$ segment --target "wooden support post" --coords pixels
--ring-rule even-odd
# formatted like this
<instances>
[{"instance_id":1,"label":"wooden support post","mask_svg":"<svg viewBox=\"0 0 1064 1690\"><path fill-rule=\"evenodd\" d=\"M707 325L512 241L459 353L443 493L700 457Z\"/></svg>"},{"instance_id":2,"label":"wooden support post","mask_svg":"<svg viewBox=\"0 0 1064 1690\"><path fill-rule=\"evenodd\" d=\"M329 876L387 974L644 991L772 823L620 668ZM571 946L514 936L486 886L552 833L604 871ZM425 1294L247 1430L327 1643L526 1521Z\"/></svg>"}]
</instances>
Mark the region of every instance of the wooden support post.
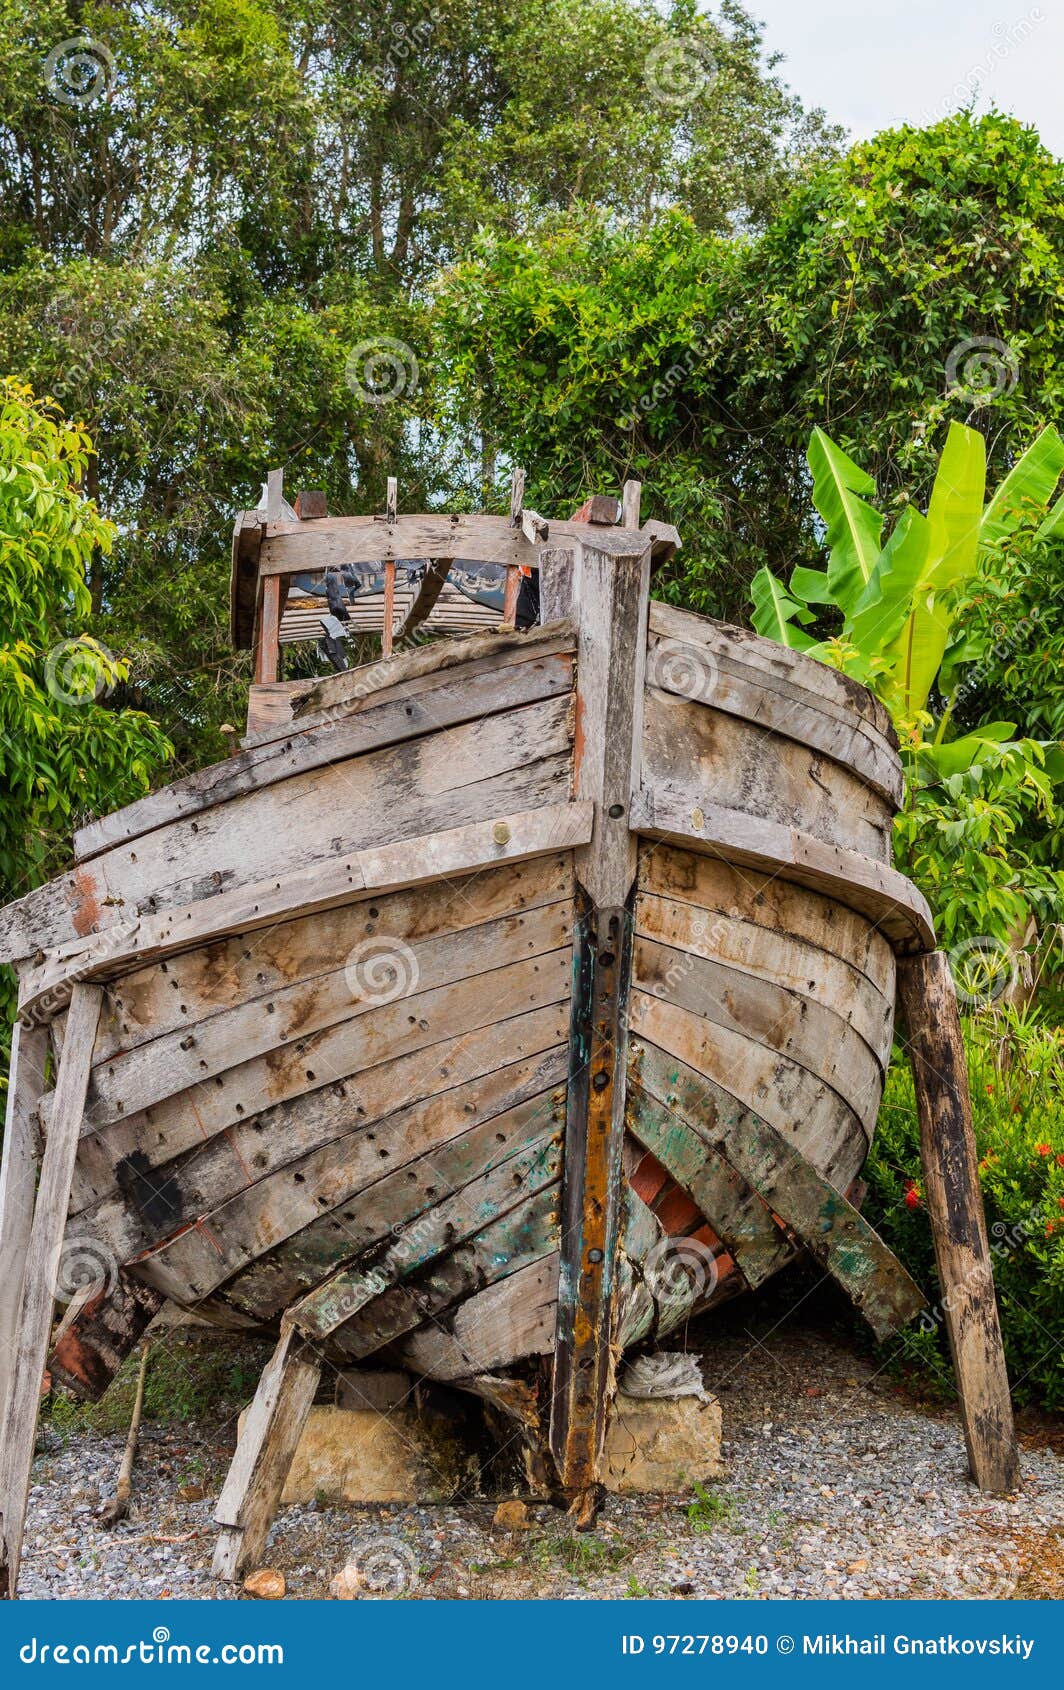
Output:
<instances>
[{"instance_id":1,"label":"wooden support post","mask_svg":"<svg viewBox=\"0 0 1064 1690\"><path fill-rule=\"evenodd\" d=\"M281 606L282 577L267 577L263 582L256 652L254 678L256 683L273 683L277 681Z\"/></svg>"},{"instance_id":2,"label":"wooden support post","mask_svg":"<svg viewBox=\"0 0 1064 1690\"><path fill-rule=\"evenodd\" d=\"M103 988L79 981L73 988L44 1152L27 1256L18 1316L12 1385L6 1408L0 1446L0 1598L13 1598L16 1592L25 1515L31 1475L39 1401L47 1357L54 1301L78 1142L81 1131Z\"/></svg>"},{"instance_id":3,"label":"wooden support post","mask_svg":"<svg viewBox=\"0 0 1064 1690\"><path fill-rule=\"evenodd\" d=\"M266 489L266 523L274 523L283 520L283 469L278 468L268 471Z\"/></svg>"},{"instance_id":4,"label":"wooden support post","mask_svg":"<svg viewBox=\"0 0 1064 1690\"><path fill-rule=\"evenodd\" d=\"M35 1119L36 1105L46 1089L45 1073L49 1047L47 1026L16 1023L12 1040L0 1183L0 1428L5 1424L6 1410L14 1374L18 1317L33 1217L38 1158L37 1153L38 1129Z\"/></svg>"},{"instance_id":5,"label":"wooden support post","mask_svg":"<svg viewBox=\"0 0 1064 1690\"><path fill-rule=\"evenodd\" d=\"M897 959L899 1000L906 1021L919 1118L923 1173L946 1324L953 1359L971 1474L980 1489L998 1493L1014 1490L1019 1482L1018 1453L977 1166L966 1063L955 988L945 953L936 951Z\"/></svg>"},{"instance_id":6,"label":"wooden support post","mask_svg":"<svg viewBox=\"0 0 1064 1690\"><path fill-rule=\"evenodd\" d=\"M505 588L502 618L503 623L512 626L515 622L520 586L521 574L520 567L516 565L509 565L506 570Z\"/></svg>"},{"instance_id":7,"label":"wooden support post","mask_svg":"<svg viewBox=\"0 0 1064 1690\"><path fill-rule=\"evenodd\" d=\"M321 1365L314 1350L291 1327L286 1327L261 1378L215 1511L215 1521L222 1527L212 1566L214 1577L235 1582L261 1558L271 1523L277 1511L286 1478L320 1381Z\"/></svg>"},{"instance_id":8,"label":"wooden support post","mask_svg":"<svg viewBox=\"0 0 1064 1690\"><path fill-rule=\"evenodd\" d=\"M586 544L577 556L573 592L578 629L574 789L581 799L594 801L594 825L590 844L576 852L577 912L562 1210L561 1258L550 1442L563 1487L583 1515L595 1482L613 1390L614 1299L625 1109L627 1012L638 841L628 826L631 794L638 777L647 635L650 541L641 554L615 557Z\"/></svg>"},{"instance_id":9,"label":"wooden support post","mask_svg":"<svg viewBox=\"0 0 1064 1690\"><path fill-rule=\"evenodd\" d=\"M638 530L640 523L641 495L642 483L637 480L629 480L624 483L622 491L622 527Z\"/></svg>"},{"instance_id":10,"label":"wooden support post","mask_svg":"<svg viewBox=\"0 0 1064 1690\"><path fill-rule=\"evenodd\" d=\"M389 559L385 564L384 602L382 628L382 654L386 659L392 655L394 624L395 604L396 562Z\"/></svg>"}]
</instances>

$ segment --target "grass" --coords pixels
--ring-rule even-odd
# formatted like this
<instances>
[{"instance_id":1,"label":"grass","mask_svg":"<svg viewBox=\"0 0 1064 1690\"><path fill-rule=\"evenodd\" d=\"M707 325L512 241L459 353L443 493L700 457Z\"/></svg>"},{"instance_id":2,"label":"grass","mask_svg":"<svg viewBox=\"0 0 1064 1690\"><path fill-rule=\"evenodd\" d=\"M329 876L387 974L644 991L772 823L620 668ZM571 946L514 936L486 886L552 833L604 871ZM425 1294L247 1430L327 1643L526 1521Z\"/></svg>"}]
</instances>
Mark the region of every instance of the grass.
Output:
<instances>
[{"instance_id":1,"label":"grass","mask_svg":"<svg viewBox=\"0 0 1064 1690\"><path fill-rule=\"evenodd\" d=\"M196 1330L168 1332L153 1346L147 1369L143 1415L145 1422L183 1424L206 1419L221 1419L241 1411L253 1394L270 1345L231 1339L219 1344L217 1334ZM63 1392L54 1392L42 1409L43 1417L53 1432L65 1439L89 1430L103 1435L125 1433L129 1427L139 1365L139 1352L129 1356L99 1403L79 1402Z\"/></svg>"},{"instance_id":2,"label":"grass","mask_svg":"<svg viewBox=\"0 0 1064 1690\"><path fill-rule=\"evenodd\" d=\"M701 1534L710 1533L719 1526L731 1524L736 1514L736 1502L727 1492L710 1491L696 1481L693 1487L695 1494L693 1501L687 1506L687 1521L692 1531Z\"/></svg>"}]
</instances>

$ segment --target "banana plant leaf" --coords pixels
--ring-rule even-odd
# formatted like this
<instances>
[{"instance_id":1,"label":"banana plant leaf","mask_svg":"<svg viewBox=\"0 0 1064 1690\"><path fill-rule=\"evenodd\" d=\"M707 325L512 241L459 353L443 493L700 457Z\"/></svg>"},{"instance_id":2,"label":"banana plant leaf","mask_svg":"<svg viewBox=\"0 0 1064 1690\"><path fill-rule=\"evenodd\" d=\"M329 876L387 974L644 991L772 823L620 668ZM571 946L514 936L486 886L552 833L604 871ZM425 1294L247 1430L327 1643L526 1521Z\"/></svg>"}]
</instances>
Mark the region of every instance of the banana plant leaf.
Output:
<instances>
[{"instance_id":1,"label":"banana plant leaf","mask_svg":"<svg viewBox=\"0 0 1064 1690\"><path fill-rule=\"evenodd\" d=\"M982 725L976 730L955 740L936 745L927 744L920 748L920 759L929 764L940 779L947 779L954 775L965 773L986 754L988 747L1000 748L1014 738L1017 724L1010 722L995 722Z\"/></svg>"},{"instance_id":2,"label":"banana plant leaf","mask_svg":"<svg viewBox=\"0 0 1064 1690\"><path fill-rule=\"evenodd\" d=\"M909 612L913 590L926 565L931 531L929 520L911 506L902 513L880 555L871 579L845 632L863 658L870 661L896 639Z\"/></svg>"},{"instance_id":3,"label":"banana plant leaf","mask_svg":"<svg viewBox=\"0 0 1064 1690\"><path fill-rule=\"evenodd\" d=\"M978 559L980 526L985 488L985 443L981 434L961 424L951 423L936 475L927 514L929 529L927 557L914 585L910 607L898 633L885 652L890 675L887 701L897 716L909 719L924 708L946 651L958 588L973 574Z\"/></svg>"},{"instance_id":4,"label":"banana plant leaf","mask_svg":"<svg viewBox=\"0 0 1064 1690\"><path fill-rule=\"evenodd\" d=\"M1045 510L1064 471L1064 441L1056 429L1050 425L1043 429L1005 477L986 506L980 526L980 543L983 547L994 545L1010 535L1025 518ZM1041 534L1048 528L1058 511L1062 513L1057 520L1064 520L1063 498L1042 525Z\"/></svg>"},{"instance_id":5,"label":"banana plant leaf","mask_svg":"<svg viewBox=\"0 0 1064 1690\"><path fill-rule=\"evenodd\" d=\"M814 428L806 457L813 476L813 501L824 522L830 553L826 577L833 601L847 618L853 613L870 581L879 556L883 518L863 495L876 495L875 481L819 428Z\"/></svg>"},{"instance_id":6,"label":"banana plant leaf","mask_svg":"<svg viewBox=\"0 0 1064 1690\"><path fill-rule=\"evenodd\" d=\"M806 650L818 643L794 623L807 624L813 621L813 614L788 594L782 582L765 566L755 573L751 583L751 594L754 606L752 620L755 632L793 649Z\"/></svg>"}]
</instances>

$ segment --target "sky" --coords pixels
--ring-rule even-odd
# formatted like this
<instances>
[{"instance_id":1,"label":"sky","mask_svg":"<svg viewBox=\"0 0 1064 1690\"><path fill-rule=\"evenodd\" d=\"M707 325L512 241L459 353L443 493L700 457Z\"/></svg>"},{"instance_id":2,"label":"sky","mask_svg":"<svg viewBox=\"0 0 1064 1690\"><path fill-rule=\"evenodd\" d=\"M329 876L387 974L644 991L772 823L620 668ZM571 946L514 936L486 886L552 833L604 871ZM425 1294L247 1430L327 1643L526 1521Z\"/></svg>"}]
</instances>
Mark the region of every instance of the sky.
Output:
<instances>
[{"instance_id":1,"label":"sky","mask_svg":"<svg viewBox=\"0 0 1064 1690\"><path fill-rule=\"evenodd\" d=\"M1064 158L1064 0L921 0L748 0L748 11L765 22L765 47L786 55L779 73L807 105L819 105L857 139L904 122L926 126L966 103L974 92L978 111L992 103L1037 127L1046 146Z\"/></svg>"}]
</instances>

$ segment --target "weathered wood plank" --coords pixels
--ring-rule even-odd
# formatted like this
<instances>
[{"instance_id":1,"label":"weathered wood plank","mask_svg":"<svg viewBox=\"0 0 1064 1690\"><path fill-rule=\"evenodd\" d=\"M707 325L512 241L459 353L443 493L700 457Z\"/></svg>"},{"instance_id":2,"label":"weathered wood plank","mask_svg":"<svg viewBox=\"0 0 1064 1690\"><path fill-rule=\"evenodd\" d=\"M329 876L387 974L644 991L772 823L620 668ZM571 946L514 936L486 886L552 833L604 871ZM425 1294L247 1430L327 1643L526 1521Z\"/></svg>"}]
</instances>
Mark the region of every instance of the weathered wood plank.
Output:
<instances>
[{"instance_id":1,"label":"weathered wood plank","mask_svg":"<svg viewBox=\"0 0 1064 1690\"><path fill-rule=\"evenodd\" d=\"M651 1047L643 1047L638 1058L639 1080L645 1091L718 1155L726 1157L738 1174L798 1238L847 1293L881 1340L897 1330L924 1307L924 1297L904 1268L841 1191L822 1177L799 1149L753 1110L736 1111L724 1091L691 1069Z\"/></svg>"},{"instance_id":2,"label":"weathered wood plank","mask_svg":"<svg viewBox=\"0 0 1064 1690\"><path fill-rule=\"evenodd\" d=\"M632 824L640 833L719 856L732 863L775 874L788 881L808 887L860 913L876 924L900 953L934 946L934 928L927 902L902 874L862 853L817 839L809 833L708 802L703 788L672 782L668 787L642 787L632 805Z\"/></svg>"},{"instance_id":3,"label":"weathered wood plank","mask_svg":"<svg viewBox=\"0 0 1064 1690\"><path fill-rule=\"evenodd\" d=\"M530 544L520 528L511 528L509 516L473 515L404 515L391 522L371 517L335 517L316 521L311 529L285 522L268 525L258 564L261 577L415 557L458 557L475 561L536 566L539 547ZM633 534L620 527L600 527L593 536L596 544L620 554L626 549L638 555L649 543L666 543L676 530L668 531L668 525L656 524L654 533ZM587 538L587 528L578 523L551 521L549 537L557 543Z\"/></svg>"},{"instance_id":4,"label":"weathered wood plank","mask_svg":"<svg viewBox=\"0 0 1064 1690\"><path fill-rule=\"evenodd\" d=\"M70 1308L55 1336L49 1367L54 1381L84 1400L98 1401L163 1304L164 1298L154 1289L138 1281L133 1274L120 1267L113 1284L108 1281L76 1311ZM80 1249L99 1250L102 1241L68 1224L67 1237L78 1237Z\"/></svg>"},{"instance_id":5,"label":"weathered wood plank","mask_svg":"<svg viewBox=\"0 0 1064 1690\"><path fill-rule=\"evenodd\" d=\"M254 678L256 683L265 684L276 682L278 675L278 661L282 584L278 577L273 577L263 583L256 636L256 648Z\"/></svg>"},{"instance_id":6,"label":"weathered wood plank","mask_svg":"<svg viewBox=\"0 0 1064 1690\"><path fill-rule=\"evenodd\" d=\"M767 1052L740 1034L712 1024L692 1012L636 990L632 1000L632 1032L640 1043L655 1045L720 1086L738 1104L761 1115L791 1142L798 1142L815 1167L840 1189L848 1189L867 1156L868 1140L857 1116L833 1089L784 1056Z\"/></svg>"},{"instance_id":7,"label":"weathered wood plank","mask_svg":"<svg viewBox=\"0 0 1064 1690\"><path fill-rule=\"evenodd\" d=\"M557 1137L564 1120L563 1059L559 1050L518 1072L509 1066L493 1079L493 1087L463 1088L463 1094L411 1108L385 1120L373 1131L374 1145L390 1150L389 1173L379 1177L380 1163L365 1155L365 1170L350 1172L357 1162L354 1140L344 1154L328 1158L326 1192L331 1202L349 1181L351 1188L326 1212L317 1204L317 1217L228 1280L217 1292L217 1301L261 1321L273 1318L339 1268L385 1241L394 1247L410 1230L416 1240L434 1235L433 1210L442 1198L483 1177L527 1147L528 1138L549 1128ZM553 1078L556 1088L552 1093L536 1089ZM500 1101L509 1106L496 1113Z\"/></svg>"},{"instance_id":8,"label":"weathered wood plank","mask_svg":"<svg viewBox=\"0 0 1064 1690\"><path fill-rule=\"evenodd\" d=\"M205 1296L262 1254L322 1214L346 1202L355 1190L407 1163L433 1132L448 1140L466 1125L477 1125L480 1113L459 1117L455 1111L474 1098L460 1099L451 1091L429 1103L420 1101L403 1109L393 1092L390 1112L363 1139L348 1135L283 1166L268 1185L260 1180L209 1212L201 1225L180 1232L137 1265L142 1278L179 1302ZM473 1097L494 1114L507 1107L505 1085L515 1077L505 1073L497 1084L491 1082ZM523 1075L524 1084L542 1090L542 1068ZM414 1133L412 1115L422 1110L427 1124ZM396 1131L406 1135L397 1144Z\"/></svg>"},{"instance_id":9,"label":"weathered wood plank","mask_svg":"<svg viewBox=\"0 0 1064 1690\"><path fill-rule=\"evenodd\" d=\"M331 719L332 712L365 709L373 698L383 693L390 699L413 697L423 685L436 686L447 671L458 668L464 676L487 671L498 673L504 665L556 651L573 651L576 632L571 622L561 618L520 635L511 629L458 636L395 654L388 662L378 661L340 674L320 678L298 706L296 727L300 729Z\"/></svg>"},{"instance_id":10,"label":"weathered wood plank","mask_svg":"<svg viewBox=\"0 0 1064 1690\"><path fill-rule=\"evenodd\" d=\"M436 604L447 578L452 561L450 557L432 558L419 585L417 593L403 620L395 632L394 643L400 645L411 637L418 627L424 623Z\"/></svg>"},{"instance_id":11,"label":"weathered wood plank","mask_svg":"<svg viewBox=\"0 0 1064 1690\"><path fill-rule=\"evenodd\" d=\"M260 1559L320 1378L321 1364L314 1351L290 1330L285 1330L261 1378L215 1512L215 1520L222 1528L211 1570L216 1578L235 1581Z\"/></svg>"},{"instance_id":12,"label":"weathered wood plank","mask_svg":"<svg viewBox=\"0 0 1064 1690\"><path fill-rule=\"evenodd\" d=\"M632 913L638 846L627 819L631 796L639 777L650 560L649 550L634 558L584 545L576 556L575 602L579 610L573 776L574 796L595 802L595 823L590 842L575 854L578 917L574 937L574 967L556 1348L551 1401L550 1444L563 1486L576 1498L595 1483L613 1388L614 1294L620 1213L621 1157L624 1129L628 1003L631 968Z\"/></svg>"},{"instance_id":13,"label":"weathered wood plank","mask_svg":"<svg viewBox=\"0 0 1064 1690\"><path fill-rule=\"evenodd\" d=\"M870 1141L882 1091L884 1065L857 1034L837 1014L811 999L735 968L644 938L636 938L632 981L637 989L699 1015L713 1026L725 1029L757 1046L766 1070L770 1071L780 1054L832 1088L860 1120Z\"/></svg>"},{"instance_id":14,"label":"weathered wood plank","mask_svg":"<svg viewBox=\"0 0 1064 1690\"><path fill-rule=\"evenodd\" d=\"M291 732L294 705L315 683L312 677L292 681L263 684L252 683L249 687L245 735L243 741L245 748L263 735ZM90 856L97 850L117 839L131 836L120 823L109 828L107 824L124 815L125 811L119 811L92 823L75 834L75 856L79 858ZM163 795L184 782L180 781L160 790ZM83 849L79 845L82 834L87 834L88 842ZM102 837L97 845L98 830ZM223 765L211 765L216 769Z\"/></svg>"},{"instance_id":15,"label":"weathered wood plank","mask_svg":"<svg viewBox=\"0 0 1064 1690\"><path fill-rule=\"evenodd\" d=\"M20 1019L46 1013L55 1016L68 998L72 980L111 976L123 969L154 961L237 934L245 936L275 921L334 908L373 893L385 893L445 879L455 879L500 863L514 863L581 843L590 836L594 809L588 802L545 805L379 847L368 847L334 863L325 863L154 916L143 915L113 931L58 947L38 966L25 969L19 1007Z\"/></svg>"},{"instance_id":16,"label":"weathered wood plank","mask_svg":"<svg viewBox=\"0 0 1064 1690\"><path fill-rule=\"evenodd\" d=\"M846 719L839 710L827 710L797 689L755 670L732 663L701 646L651 633L647 670L648 684L711 709L736 716L762 730L799 743L845 767L869 785L878 796L894 810L901 807L904 790L902 769L897 751L851 711Z\"/></svg>"},{"instance_id":17,"label":"weathered wood plank","mask_svg":"<svg viewBox=\"0 0 1064 1690\"><path fill-rule=\"evenodd\" d=\"M955 990L946 954L937 951L925 957L904 958L899 964L899 1001L906 1021L920 1127L922 1166L946 1324L952 1353L971 1473L981 1490L1009 1493L1019 1485L1018 1452L980 1188L965 1053Z\"/></svg>"},{"instance_id":18,"label":"weathered wood plank","mask_svg":"<svg viewBox=\"0 0 1064 1690\"><path fill-rule=\"evenodd\" d=\"M326 1339L342 1325L368 1309L391 1289L497 1219L501 1219L543 1186L557 1184L561 1166L561 1123L556 1123L550 1131L537 1133L520 1146L512 1146L508 1159L468 1182L394 1234L386 1248L340 1269L290 1309L292 1323L309 1338Z\"/></svg>"},{"instance_id":19,"label":"weathered wood plank","mask_svg":"<svg viewBox=\"0 0 1064 1690\"><path fill-rule=\"evenodd\" d=\"M93 1045L102 995L99 987L79 983L73 993L35 1205L17 1321L16 1349L0 1447L0 1599L16 1595L25 1514L33 1456L38 1407L49 1338L72 1176L87 1089Z\"/></svg>"},{"instance_id":20,"label":"weathered wood plank","mask_svg":"<svg viewBox=\"0 0 1064 1690\"><path fill-rule=\"evenodd\" d=\"M6 1408L13 1381L25 1263L30 1245L38 1164L36 1109L44 1090L49 1044L46 1027L16 1023L12 1036L0 1182L0 1428L5 1424Z\"/></svg>"},{"instance_id":21,"label":"weathered wood plank","mask_svg":"<svg viewBox=\"0 0 1064 1690\"><path fill-rule=\"evenodd\" d=\"M889 864L893 808L847 769L805 746L696 701L648 687L643 745L643 783L655 793L694 794L692 808L713 806L786 827L797 828L829 845L855 850L877 863Z\"/></svg>"},{"instance_id":22,"label":"weathered wood plank","mask_svg":"<svg viewBox=\"0 0 1064 1690\"><path fill-rule=\"evenodd\" d=\"M484 1286L500 1281L558 1246L558 1184L545 1187L465 1241L411 1281L390 1289L333 1333L329 1342L353 1360L362 1359Z\"/></svg>"},{"instance_id":23,"label":"weathered wood plank","mask_svg":"<svg viewBox=\"0 0 1064 1690\"><path fill-rule=\"evenodd\" d=\"M554 1251L524 1265L508 1277L475 1293L442 1319L430 1318L403 1340L398 1351L404 1363L414 1373L452 1381L465 1380L526 1357L550 1354L554 1340L559 1255Z\"/></svg>"},{"instance_id":24,"label":"weathered wood plank","mask_svg":"<svg viewBox=\"0 0 1064 1690\"><path fill-rule=\"evenodd\" d=\"M818 972L836 959L867 978L893 1013L896 985L895 957L890 943L867 917L807 887L747 867L741 868L719 858L659 843L647 843L640 852L639 892L690 905L710 921L718 915L763 929L786 957L795 941L815 961ZM795 963L796 980L802 977L801 964Z\"/></svg>"},{"instance_id":25,"label":"weathered wood plank","mask_svg":"<svg viewBox=\"0 0 1064 1690\"><path fill-rule=\"evenodd\" d=\"M571 727L569 698L560 696L410 741L399 753L390 747L292 777L279 790L252 791L196 817L182 818L130 844L115 847L0 912L0 955L59 943L146 912L154 913L243 888L260 880L294 873L363 849L531 808L568 796Z\"/></svg>"},{"instance_id":26,"label":"weathered wood plank","mask_svg":"<svg viewBox=\"0 0 1064 1690\"><path fill-rule=\"evenodd\" d=\"M370 697L362 709L336 714L310 731L305 729L248 749L186 777L79 831L75 840L77 858L83 862L112 846L133 840L186 816L198 815L250 792L259 792L297 775L449 727L481 720L484 716L568 693L572 684L572 659L565 652L550 652L527 661L510 663L470 675L461 670L434 675L435 685L408 697ZM306 690L310 683L292 683Z\"/></svg>"},{"instance_id":27,"label":"weathered wood plank","mask_svg":"<svg viewBox=\"0 0 1064 1690\"><path fill-rule=\"evenodd\" d=\"M759 981L796 993L851 1027L884 1069L889 1059L893 1024L893 1005L865 976L835 955L749 921L705 911L690 903L641 892L636 903L636 931L639 936L674 948L678 952L741 971L754 989Z\"/></svg>"},{"instance_id":28,"label":"weathered wood plank","mask_svg":"<svg viewBox=\"0 0 1064 1690\"><path fill-rule=\"evenodd\" d=\"M887 742L893 744L896 738L887 709L860 683L819 661L747 630L657 601L651 605L650 628L657 635L706 646L716 658L729 660L746 668L760 669L766 676L781 679L841 710L848 719L855 716L867 722Z\"/></svg>"},{"instance_id":29,"label":"weathered wood plank","mask_svg":"<svg viewBox=\"0 0 1064 1690\"><path fill-rule=\"evenodd\" d=\"M794 1250L765 1201L727 1158L732 1119L743 1121L749 1113L732 1102L726 1134L712 1144L663 1100L639 1084L644 1061L649 1069L653 1048L641 1041L631 1049L628 1126L635 1138L661 1162L675 1181L687 1191L734 1258L748 1286L755 1288L792 1259ZM712 1108L718 1106L711 1082L701 1079ZM673 1061L670 1072L680 1066Z\"/></svg>"},{"instance_id":30,"label":"weathered wood plank","mask_svg":"<svg viewBox=\"0 0 1064 1690\"><path fill-rule=\"evenodd\" d=\"M95 1126L103 1127L222 1074L259 1056L283 1064L282 1048L343 1024L345 1039L373 1039L376 1021L384 1016L391 1032L398 1010L403 1021L423 1013L431 1015L435 1001L426 994L481 977L480 989L488 993L501 968L563 950L569 942L572 923L572 902L564 898L549 905L484 923L466 931L408 944L399 935L385 934L371 941L371 947L337 970L260 995L192 1024L194 1030L168 1032L126 1053L117 1053L93 1068L89 1105Z\"/></svg>"},{"instance_id":31,"label":"weathered wood plank","mask_svg":"<svg viewBox=\"0 0 1064 1690\"><path fill-rule=\"evenodd\" d=\"M353 903L316 914L295 917L250 935L237 935L131 972L108 985L95 1048L95 1066L119 1052L127 1053L172 1031L196 1028L209 1017L295 985L315 981L348 964L357 946L356 969L361 955L386 951L388 942L410 946L449 935L457 936L504 918L547 906L573 894L571 853L556 853L488 869L467 880L434 882L396 892L366 896Z\"/></svg>"},{"instance_id":32,"label":"weathered wood plank","mask_svg":"<svg viewBox=\"0 0 1064 1690\"><path fill-rule=\"evenodd\" d=\"M84 1230L106 1236L119 1259L174 1231L184 1219L216 1206L228 1191L235 1191L305 1153L395 1112L397 1098L422 1098L483 1077L511 1062L542 1056L564 1038L567 1021L567 993L557 1002L515 1017L500 1029L494 1020L473 1031L453 1028L438 1041L351 1077L339 1076L316 1090L276 1103L257 1113L231 1111L232 1119L216 1116L202 1122L194 1105L183 1113L167 1110L161 1122L152 1111L109 1129L82 1137L76 1168L72 1208ZM153 1230L141 1243L140 1222ZM140 1217L133 1233L131 1216Z\"/></svg>"}]
</instances>

